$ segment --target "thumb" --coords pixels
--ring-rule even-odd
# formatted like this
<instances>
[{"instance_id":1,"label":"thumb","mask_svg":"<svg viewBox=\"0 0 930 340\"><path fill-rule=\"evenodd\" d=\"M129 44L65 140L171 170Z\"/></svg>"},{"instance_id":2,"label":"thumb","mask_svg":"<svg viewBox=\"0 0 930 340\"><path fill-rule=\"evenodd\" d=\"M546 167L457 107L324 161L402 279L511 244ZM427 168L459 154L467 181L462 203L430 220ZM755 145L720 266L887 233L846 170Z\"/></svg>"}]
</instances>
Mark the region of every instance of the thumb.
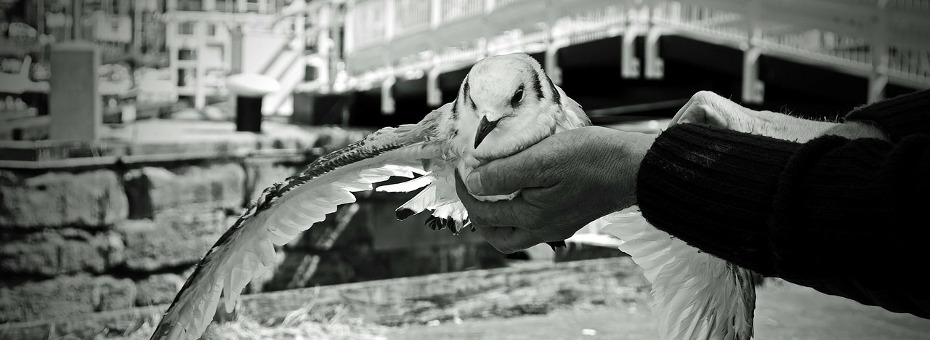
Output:
<instances>
[{"instance_id":1,"label":"thumb","mask_svg":"<svg viewBox=\"0 0 930 340\"><path fill-rule=\"evenodd\" d=\"M472 194L484 196L493 195L505 195L513 193L524 188L544 186L538 170L542 164L535 164L519 153L509 157L493 161L474 169L468 176L465 182L468 189Z\"/></svg>"}]
</instances>

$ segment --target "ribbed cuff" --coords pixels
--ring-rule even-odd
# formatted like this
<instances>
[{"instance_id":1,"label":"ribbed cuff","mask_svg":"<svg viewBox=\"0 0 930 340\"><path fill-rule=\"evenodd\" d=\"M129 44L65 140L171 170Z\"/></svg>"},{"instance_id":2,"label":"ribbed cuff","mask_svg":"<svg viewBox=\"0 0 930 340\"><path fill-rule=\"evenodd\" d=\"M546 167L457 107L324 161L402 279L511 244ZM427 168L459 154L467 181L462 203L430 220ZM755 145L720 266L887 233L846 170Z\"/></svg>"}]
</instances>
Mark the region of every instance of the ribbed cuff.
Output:
<instances>
[{"instance_id":1,"label":"ribbed cuff","mask_svg":"<svg viewBox=\"0 0 930 340\"><path fill-rule=\"evenodd\" d=\"M670 127L658 137L641 164L637 185L638 203L645 217L655 226L705 251L759 272L764 275L773 273L773 264L767 238L768 224L773 207L773 199L779 185L779 177L788 161L801 145L796 143L704 126L684 124Z\"/></svg>"},{"instance_id":2,"label":"ribbed cuff","mask_svg":"<svg viewBox=\"0 0 930 340\"><path fill-rule=\"evenodd\" d=\"M887 133L893 142L898 142L902 137L918 133L930 134L930 119L925 118L930 114L930 90L924 90L903 95L854 109L844 118L848 121L863 121L875 124Z\"/></svg>"}]
</instances>

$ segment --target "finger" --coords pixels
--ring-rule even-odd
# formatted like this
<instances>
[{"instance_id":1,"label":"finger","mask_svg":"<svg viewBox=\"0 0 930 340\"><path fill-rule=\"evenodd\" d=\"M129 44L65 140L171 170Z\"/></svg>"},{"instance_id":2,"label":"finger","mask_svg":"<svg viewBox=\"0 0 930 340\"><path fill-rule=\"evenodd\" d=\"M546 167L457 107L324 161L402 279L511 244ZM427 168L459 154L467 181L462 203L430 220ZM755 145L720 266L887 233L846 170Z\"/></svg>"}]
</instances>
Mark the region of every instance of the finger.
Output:
<instances>
[{"instance_id":1,"label":"finger","mask_svg":"<svg viewBox=\"0 0 930 340\"><path fill-rule=\"evenodd\" d=\"M730 124L727 117L735 112L734 106L738 107L740 106L727 99L709 91L701 91L694 94L691 98L675 115L669 125L684 124L688 123L697 124L703 124L728 129Z\"/></svg>"},{"instance_id":2,"label":"finger","mask_svg":"<svg viewBox=\"0 0 930 340\"><path fill-rule=\"evenodd\" d=\"M468 208L478 203L480 203L474 198L463 181L457 168L454 172L456 191L456 193L460 201Z\"/></svg>"},{"instance_id":3,"label":"finger","mask_svg":"<svg viewBox=\"0 0 930 340\"><path fill-rule=\"evenodd\" d=\"M515 192L523 188L549 186L552 180L546 176L546 172L538 170L548 168L546 164L552 157L540 157L537 153L541 147L537 144L523 151L508 157L495 160L474 169L469 175L466 182L470 192L480 196L505 195Z\"/></svg>"},{"instance_id":4,"label":"finger","mask_svg":"<svg viewBox=\"0 0 930 340\"><path fill-rule=\"evenodd\" d=\"M678 112L673 116L668 125L670 127L679 124L689 123L694 122L695 118L690 117L694 115L692 107L698 99L697 100L697 95L693 95L685 105L680 108Z\"/></svg>"},{"instance_id":5,"label":"finger","mask_svg":"<svg viewBox=\"0 0 930 340\"><path fill-rule=\"evenodd\" d=\"M487 240L494 248L503 253L508 254L529 248L544 241L537 238L524 229L509 227L487 227L479 225L476 228L481 236Z\"/></svg>"},{"instance_id":6,"label":"finger","mask_svg":"<svg viewBox=\"0 0 930 340\"><path fill-rule=\"evenodd\" d=\"M511 200L488 202L479 201L469 193L457 170L455 171L456 191L457 195L469 214L470 219L486 226L514 226L537 225L538 208L528 203L523 197L518 196Z\"/></svg>"}]
</instances>

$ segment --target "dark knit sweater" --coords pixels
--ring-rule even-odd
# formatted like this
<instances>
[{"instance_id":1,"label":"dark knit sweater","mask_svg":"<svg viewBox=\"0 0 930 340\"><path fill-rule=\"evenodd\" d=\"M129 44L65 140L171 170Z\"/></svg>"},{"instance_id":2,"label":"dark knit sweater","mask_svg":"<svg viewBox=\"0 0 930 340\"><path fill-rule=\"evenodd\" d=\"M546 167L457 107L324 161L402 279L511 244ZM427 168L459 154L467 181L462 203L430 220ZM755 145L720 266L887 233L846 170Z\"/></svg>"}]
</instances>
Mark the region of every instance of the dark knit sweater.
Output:
<instances>
[{"instance_id":1,"label":"dark knit sweater","mask_svg":"<svg viewBox=\"0 0 930 340\"><path fill-rule=\"evenodd\" d=\"M638 203L644 215L653 225L707 252L768 276L777 276L830 294L844 296L863 303L930 318L930 284L923 278L930 266L930 91L923 91L860 108L847 115L846 120L867 121L883 129L892 139L891 143L875 139L851 140L833 136L820 137L803 144L690 124L671 127L659 136L643 160L638 177Z\"/></svg>"}]
</instances>

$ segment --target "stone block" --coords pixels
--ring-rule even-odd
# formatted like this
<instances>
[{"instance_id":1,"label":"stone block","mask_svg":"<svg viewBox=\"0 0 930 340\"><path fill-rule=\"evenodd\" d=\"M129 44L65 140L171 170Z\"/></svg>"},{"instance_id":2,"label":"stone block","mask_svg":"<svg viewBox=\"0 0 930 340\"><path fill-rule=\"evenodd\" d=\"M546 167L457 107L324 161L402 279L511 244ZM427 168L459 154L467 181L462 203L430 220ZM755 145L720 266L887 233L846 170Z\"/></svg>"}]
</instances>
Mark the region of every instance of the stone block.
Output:
<instances>
[{"instance_id":1,"label":"stone block","mask_svg":"<svg viewBox=\"0 0 930 340\"><path fill-rule=\"evenodd\" d=\"M130 308L134 306L137 292L135 284L129 279L112 279L108 277L104 277L95 281L95 311L106 311Z\"/></svg>"},{"instance_id":2,"label":"stone block","mask_svg":"<svg viewBox=\"0 0 930 340\"><path fill-rule=\"evenodd\" d=\"M236 210L243 208L245 193L245 173L242 167L236 164L221 164L203 167L199 166L188 166L170 170L156 167L147 167L130 171L126 175L126 191L131 203L130 208L130 218L151 218L163 210L179 207L189 207L196 206L204 209L217 208Z\"/></svg>"},{"instance_id":3,"label":"stone block","mask_svg":"<svg viewBox=\"0 0 930 340\"><path fill-rule=\"evenodd\" d=\"M99 274L122 263L124 246L121 238L117 234L110 232L93 233L86 230L68 228L59 230L49 230L42 232L36 232L14 237L4 237L4 245L0 250L0 272L7 275L54 276L66 274L75 274L83 272Z\"/></svg>"},{"instance_id":4,"label":"stone block","mask_svg":"<svg viewBox=\"0 0 930 340\"><path fill-rule=\"evenodd\" d=\"M174 274L156 274L136 282L136 293L135 306L146 306L170 303L183 285L184 280L181 276Z\"/></svg>"},{"instance_id":5,"label":"stone block","mask_svg":"<svg viewBox=\"0 0 930 340\"><path fill-rule=\"evenodd\" d=\"M235 218L227 218L222 210L209 210L205 211L181 209L160 212L153 220L128 220L116 226L116 231L122 235L125 246L125 268L137 272L147 272L193 264L200 260L223 232L235 222Z\"/></svg>"},{"instance_id":6,"label":"stone block","mask_svg":"<svg viewBox=\"0 0 930 340\"><path fill-rule=\"evenodd\" d=\"M118 176L111 170L97 170L75 174L54 172L27 178L6 172L0 181L0 228L31 228L73 226L96 227L108 226L126 218L128 213L128 201Z\"/></svg>"},{"instance_id":7,"label":"stone block","mask_svg":"<svg viewBox=\"0 0 930 340\"><path fill-rule=\"evenodd\" d=\"M135 300L135 286L130 279L117 279L109 276L95 277L81 275L75 276L60 277L50 280L27 283L12 287L0 288L0 306L0 323L40 319L73 317L95 312L122 309L132 307Z\"/></svg>"}]
</instances>

